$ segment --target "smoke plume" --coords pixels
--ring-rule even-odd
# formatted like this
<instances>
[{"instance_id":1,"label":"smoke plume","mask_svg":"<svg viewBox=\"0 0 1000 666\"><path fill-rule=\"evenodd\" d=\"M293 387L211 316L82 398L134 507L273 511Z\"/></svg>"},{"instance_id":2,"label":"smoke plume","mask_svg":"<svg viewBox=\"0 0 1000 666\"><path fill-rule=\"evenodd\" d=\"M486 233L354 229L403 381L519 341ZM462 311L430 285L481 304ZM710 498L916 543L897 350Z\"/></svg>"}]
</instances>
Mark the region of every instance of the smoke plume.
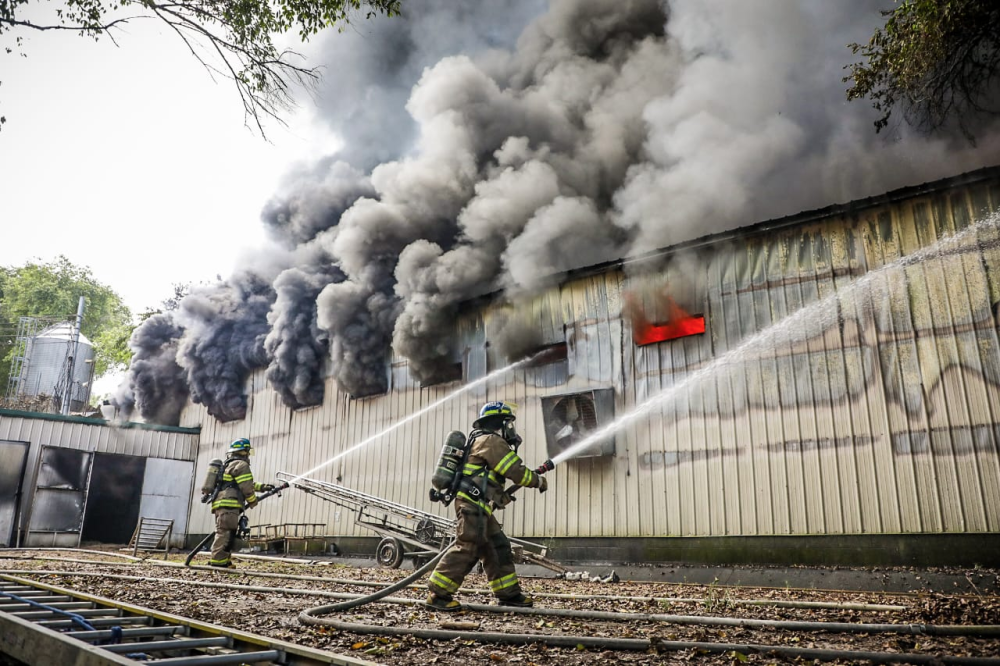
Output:
<instances>
[{"instance_id":1,"label":"smoke plume","mask_svg":"<svg viewBox=\"0 0 1000 666\"><path fill-rule=\"evenodd\" d=\"M176 362L176 353L183 329L175 323L170 312L151 316L134 331L129 343L133 356L126 380L118 389L112 399L124 419L128 421L135 409L146 422L176 426L189 394L184 371Z\"/></svg>"},{"instance_id":2,"label":"smoke plume","mask_svg":"<svg viewBox=\"0 0 1000 666\"><path fill-rule=\"evenodd\" d=\"M874 112L866 102L846 102L843 67L855 58L845 44L867 41L891 3L704 0L513 0L470 6L439 0L407 0L404 18L369 22L329 38L312 56L328 64L326 87L319 92L320 120L345 140L345 147L316 163L291 170L262 215L277 247L271 266L236 276L212 292L188 296L176 318L177 336L136 356L128 384L137 405L151 403L147 391L162 392L175 383L145 378L157 367L170 372L170 359L183 369L190 396L222 420L242 417L246 403L243 383L253 368L268 367L267 378L290 408L320 403L327 375L356 397L385 391L392 351L407 359L410 374L419 381L435 376L454 355L449 334L460 302L490 292L526 297L567 270L642 252L729 228L863 197L988 165L1000 151L1000 131L984 128L975 146L951 136L923 136L900 124L887 137L873 133Z\"/></svg>"}]
</instances>

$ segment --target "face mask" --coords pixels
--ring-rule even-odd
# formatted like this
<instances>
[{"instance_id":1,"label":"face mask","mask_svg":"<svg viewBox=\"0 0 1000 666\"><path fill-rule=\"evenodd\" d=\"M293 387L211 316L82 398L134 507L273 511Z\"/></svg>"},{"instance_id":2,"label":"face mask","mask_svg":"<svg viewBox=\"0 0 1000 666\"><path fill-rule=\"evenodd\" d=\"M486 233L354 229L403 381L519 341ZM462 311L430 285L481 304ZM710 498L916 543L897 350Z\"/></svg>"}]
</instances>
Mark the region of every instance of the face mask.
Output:
<instances>
[{"instance_id":1,"label":"face mask","mask_svg":"<svg viewBox=\"0 0 1000 666\"><path fill-rule=\"evenodd\" d=\"M513 421L507 421L504 425L502 435L506 442L515 449L523 442L522 438L517 434L514 423Z\"/></svg>"}]
</instances>

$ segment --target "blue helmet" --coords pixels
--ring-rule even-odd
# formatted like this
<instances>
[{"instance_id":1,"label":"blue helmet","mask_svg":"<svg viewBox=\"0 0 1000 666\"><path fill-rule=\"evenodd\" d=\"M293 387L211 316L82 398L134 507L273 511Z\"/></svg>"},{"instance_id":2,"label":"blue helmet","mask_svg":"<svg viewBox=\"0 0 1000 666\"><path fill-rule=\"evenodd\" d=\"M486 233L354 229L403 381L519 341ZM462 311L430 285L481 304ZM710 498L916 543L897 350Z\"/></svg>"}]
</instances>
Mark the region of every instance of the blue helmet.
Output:
<instances>
[{"instance_id":1,"label":"blue helmet","mask_svg":"<svg viewBox=\"0 0 1000 666\"><path fill-rule=\"evenodd\" d=\"M498 418L501 422L512 421L516 418L513 410L517 407L511 403L507 403L500 401L493 401L485 404L480 410L478 419L473 422L473 427L478 428L483 427L483 421Z\"/></svg>"},{"instance_id":2,"label":"blue helmet","mask_svg":"<svg viewBox=\"0 0 1000 666\"><path fill-rule=\"evenodd\" d=\"M234 441L229 445L228 450L229 454L239 454L244 453L248 455L252 454L253 450L249 438L241 438Z\"/></svg>"}]
</instances>

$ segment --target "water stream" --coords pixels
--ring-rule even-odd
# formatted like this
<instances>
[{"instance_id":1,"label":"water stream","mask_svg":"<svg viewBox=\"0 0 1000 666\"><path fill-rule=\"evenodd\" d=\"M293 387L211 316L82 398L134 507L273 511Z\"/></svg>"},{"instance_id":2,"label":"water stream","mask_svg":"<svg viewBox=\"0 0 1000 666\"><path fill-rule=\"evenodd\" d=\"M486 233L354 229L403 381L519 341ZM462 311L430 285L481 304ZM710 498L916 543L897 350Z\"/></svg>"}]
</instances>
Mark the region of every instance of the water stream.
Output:
<instances>
[{"instance_id":1,"label":"water stream","mask_svg":"<svg viewBox=\"0 0 1000 666\"><path fill-rule=\"evenodd\" d=\"M838 326L843 311L874 312L877 302L884 301L888 303L892 286L890 272L960 250L963 244L971 241L975 245L977 234L987 230L995 233L1000 225L1000 216L994 215L953 235L941 238L935 243L866 273L848 285L798 310L768 327L746 338L735 347L671 386L656 393L610 423L575 443L552 459L555 464L561 463L630 425L671 401L680 398L684 393L699 389L717 380L727 372L748 361L764 357L779 347L785 347L822 335L832 327Z\"/></svg>"},{"instance_id":2,"label":"water stream","mask_svg":"<svg viewBox=\"0 0 1000 666\"><path fill-rule=\"evenodd\" d=\"M309 470L298 475L289 482L294 485L297 480L302 479L328 466L347 455L372 443L387 434L418 418L455 398L495 379L512 370L528 364L534 360L534 355L496 370L459 388L434 402L411 414L339 453Z\"/></svg>"}]
</instances>

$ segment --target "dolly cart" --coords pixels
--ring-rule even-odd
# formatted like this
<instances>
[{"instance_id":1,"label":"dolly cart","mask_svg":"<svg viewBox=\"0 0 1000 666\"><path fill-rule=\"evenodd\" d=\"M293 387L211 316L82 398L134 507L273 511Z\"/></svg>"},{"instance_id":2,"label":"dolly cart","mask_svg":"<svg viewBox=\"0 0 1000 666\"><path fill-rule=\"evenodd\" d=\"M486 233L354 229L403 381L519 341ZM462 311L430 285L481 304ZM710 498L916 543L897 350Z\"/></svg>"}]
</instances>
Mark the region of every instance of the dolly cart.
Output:
<instances>
[{"instance_id":1,"label":"dolly cart","mask_svg":"<svg viewBox=\"0 0 1000 666\"><path fill-rule=\"evenodd\" d=\"M382 538L376 549L375 556L380 565L390 568L398 568L406 557L410 557L418 567L438 554L450 543L458 521L428 513L336 484L297 476L279 471L276 476L294 487L354 512L354 522L379 534ZM557 563L546 558L546 548L536 543L511 538L515 559L520 563L533 563L564 574L566 569Z\"/></svg>"}]
</instances>

